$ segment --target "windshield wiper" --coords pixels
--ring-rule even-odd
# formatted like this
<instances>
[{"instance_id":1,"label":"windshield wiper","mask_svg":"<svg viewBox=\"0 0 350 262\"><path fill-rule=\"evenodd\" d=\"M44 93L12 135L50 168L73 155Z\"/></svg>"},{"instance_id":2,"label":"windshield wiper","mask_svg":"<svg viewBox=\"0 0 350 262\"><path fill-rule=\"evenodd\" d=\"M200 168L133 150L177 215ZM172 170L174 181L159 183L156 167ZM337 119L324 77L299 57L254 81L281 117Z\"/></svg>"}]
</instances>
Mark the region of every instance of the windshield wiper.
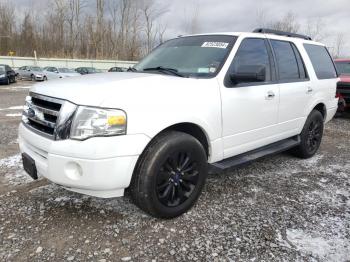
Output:
<instances>
[{"instance_id":1,"label":"windshield wiper","mask_svg":"<svg viewBox=\"0 0 350 262\"><path fill-rule=\"evenodd\" d=\"M152 67L143 69L143 71L156 71L169 73L173 75L181 77L186 77L183 74L179 73L177 69L172 68L168 68L160 66L156 67Z\"/></svg>"}]
</instances>

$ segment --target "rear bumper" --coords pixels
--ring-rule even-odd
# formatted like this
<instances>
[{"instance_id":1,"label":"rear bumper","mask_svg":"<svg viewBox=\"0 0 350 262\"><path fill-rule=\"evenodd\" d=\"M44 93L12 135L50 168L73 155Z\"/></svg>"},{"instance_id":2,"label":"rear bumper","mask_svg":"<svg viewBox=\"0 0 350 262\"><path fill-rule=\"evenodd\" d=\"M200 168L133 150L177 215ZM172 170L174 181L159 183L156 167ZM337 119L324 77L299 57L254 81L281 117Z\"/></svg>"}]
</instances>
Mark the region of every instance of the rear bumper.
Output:
<instances>
[{"instance_id":1,"label":"rear bumper","mask_svg":"<svg viewBox=\"0 0 350 262\"><path fill-rule=\"evenodd\" d=\"M55 141L45 138L34 133L21 124L19 130L19 144L21 152L29 155L34 159L39 176L42 176L57 184L61 185L72 191L104 198L122 196L125 188L129 186L136 162L139 156L150 140L146 135L133 135L110 137L91 138L85 141L75 141L71 140Z\"/></svg>"}]
</instances>

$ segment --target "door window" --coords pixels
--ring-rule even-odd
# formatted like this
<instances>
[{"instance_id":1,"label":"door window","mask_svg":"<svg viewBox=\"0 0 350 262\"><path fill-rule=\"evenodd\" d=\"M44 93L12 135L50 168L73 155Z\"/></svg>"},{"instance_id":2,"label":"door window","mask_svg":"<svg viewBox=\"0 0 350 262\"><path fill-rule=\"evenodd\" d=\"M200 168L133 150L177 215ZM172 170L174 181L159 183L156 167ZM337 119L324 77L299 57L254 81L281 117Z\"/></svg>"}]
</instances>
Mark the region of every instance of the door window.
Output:
<instances>
[{"instance_id":1,"label":"door window","mask_svg":"<svg viewBox=\"0 0 350 262\"><path fill-rule=\"evenodd\" d=\"M281 81L290 80L296 80L305 79L305 71L303 63L300 60L300 69L298 62L297 57L301 60L300 54L296 48L294 50L292 43L285 41L270 40L276 57L277 66L278 68L279 78Z\"/></svg>"},{"instance_id":2,"label":"door window","mask_svg":"<svg viewBox=\"0 0 350 262\"><path fill-rule=\"evenodd\" d=\"M265 68L265 82L271 81L271 66L267 44L265 39L255 38L248 38L243 40L233 60L229 70L230 74L238 72L242 68L255 68L260 66ZM262 84L258 82L255 82L252 84L257 85ZM227 80L225 80L225 85L228 86Z\"/></svg>"}]
</instances>

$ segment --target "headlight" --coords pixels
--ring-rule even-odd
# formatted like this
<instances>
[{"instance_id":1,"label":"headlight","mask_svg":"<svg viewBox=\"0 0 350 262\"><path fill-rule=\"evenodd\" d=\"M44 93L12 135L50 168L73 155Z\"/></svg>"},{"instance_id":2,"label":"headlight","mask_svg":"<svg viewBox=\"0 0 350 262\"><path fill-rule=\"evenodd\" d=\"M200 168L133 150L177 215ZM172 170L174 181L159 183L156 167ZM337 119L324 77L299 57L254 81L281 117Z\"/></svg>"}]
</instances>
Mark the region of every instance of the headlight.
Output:
<instances>
[{"instance_id":1,"label":"headlight","mask_svg":"<svg viewBox=\"0 0 350 262\"><path fill-rule=\"evenodd\" d=\"M83 106L79 106L74 117L72 124L70 136L71 139L83 140L91 137L100 136L107 136L122 135L126 134L126 129L127 121L125 112L121 110L107 109L87 107Z\"/></svg>"},{"instance_id":2,"label":"headlight","mask_svg":"<svg viewBox=\"0 0 350 262\"><path fill-rule=\"evenodd\" d=\"M3 78L7 76L4 74L0 74L0 78Z\"/></svg>"}]
</instances>

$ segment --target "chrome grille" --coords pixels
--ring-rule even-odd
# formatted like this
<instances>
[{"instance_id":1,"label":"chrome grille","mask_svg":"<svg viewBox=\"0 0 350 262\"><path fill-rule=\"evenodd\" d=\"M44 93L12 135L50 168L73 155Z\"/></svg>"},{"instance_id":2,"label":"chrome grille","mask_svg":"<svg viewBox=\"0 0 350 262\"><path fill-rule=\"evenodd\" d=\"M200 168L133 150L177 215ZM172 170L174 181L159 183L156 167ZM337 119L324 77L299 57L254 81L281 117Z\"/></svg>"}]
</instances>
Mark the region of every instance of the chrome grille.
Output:
<instances>
[{"instance_id":1,"label":"chrome grille","mask_svg":"<svg viewBox=\"0 0 350 262\"><path fill-rule=\"evenodd\" d=\"M53 140L60 140L68 138L72 119L77 106L70 102L64 100L41 95L34 93L30 93L28 97L26 98L26 102L23 113L22 120L26 127L39 134Z\"/></svg>"}]
</instances>

